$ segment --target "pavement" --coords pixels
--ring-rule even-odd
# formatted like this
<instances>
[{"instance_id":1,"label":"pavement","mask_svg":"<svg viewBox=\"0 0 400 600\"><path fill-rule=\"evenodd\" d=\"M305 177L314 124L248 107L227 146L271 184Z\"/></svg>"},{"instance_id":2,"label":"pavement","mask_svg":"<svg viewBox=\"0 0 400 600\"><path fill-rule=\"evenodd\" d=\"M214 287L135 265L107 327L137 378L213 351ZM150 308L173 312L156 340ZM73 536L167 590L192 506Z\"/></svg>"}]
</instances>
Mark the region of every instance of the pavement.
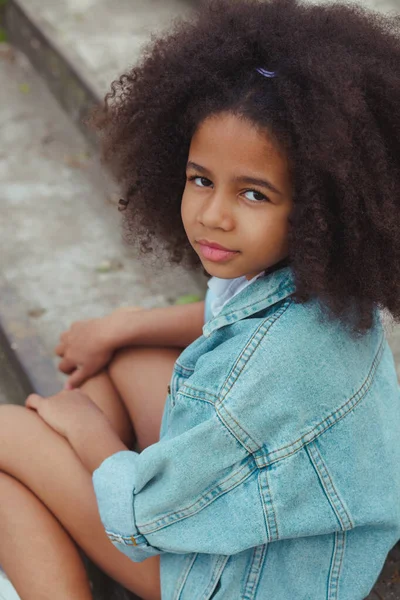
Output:
<instances>
[{"instance_id":1,"label":"pavement","mask_svg":"<svg viewBox=\"0 0 400 600\"><path fill-rule=\"evenodd\" d=\"M24 395L24 391L20 384L19 378L11 366L4 348L0 347L0 404L7 404L11 403L16 404L20 403Z\"/></svg>"},{"instance_id":2,"label":"pavement","mask_svg":"<svg viewBox=\"0 0 400 600\"><path fill-rule=\"evenodd\" d=\"M157 32L168 26L174 19L188 14L193 5L189 0L113 0L65 0L61 3L50 0L19 0L18 4L40 27L41 31L50 37L57 48L61 51L65 58L76 66L100 97L108 90L112 80L128 66L135 63L144 44L148 42L151 32Z\"/></svg>"},{"instance_id":3,"label":"pavement","mask_svg":"<svg viewBox=\"0 0 400 600\"><path fill-rule=\"evenodd\" d=\"M50 355L60 335L75 320L103 316L120 306L137 305L149 308L174 303L179 296L192 293L204 297L206 278L201 281L181 268L163 264L151 264L152 260L139 256L123 243L121 235L121 216L117 209L118 194L113 189L87 142L71 123L23 54L3 43L0 47L0 129L0 170L2 214L0 221L0 254L1 278L18 291L21 315L39 332Z\"/></svg>"}]
</instances>

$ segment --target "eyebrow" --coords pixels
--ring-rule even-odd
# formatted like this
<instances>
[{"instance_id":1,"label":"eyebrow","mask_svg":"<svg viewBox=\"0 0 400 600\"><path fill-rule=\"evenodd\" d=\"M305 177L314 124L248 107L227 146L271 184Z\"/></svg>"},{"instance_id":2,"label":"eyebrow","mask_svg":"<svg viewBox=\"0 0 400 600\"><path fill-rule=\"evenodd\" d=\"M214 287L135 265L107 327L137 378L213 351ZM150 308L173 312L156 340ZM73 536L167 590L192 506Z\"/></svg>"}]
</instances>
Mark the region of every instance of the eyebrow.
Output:
<instances>
[{"instance_id":1,"label":"eyebrow","mask_svg":"<svg viewBox=\"0 0 400 600\"><path fill-rule=\"evenodd\" d=\"M279 195L283 195L270 181L261 179L244 176L236 176L233 181L237 182L264 187L275 193ZM212 174L206 168L191 161L187 162L187 168L192 168L206 175Z\"/></svg>"}]
</instances>

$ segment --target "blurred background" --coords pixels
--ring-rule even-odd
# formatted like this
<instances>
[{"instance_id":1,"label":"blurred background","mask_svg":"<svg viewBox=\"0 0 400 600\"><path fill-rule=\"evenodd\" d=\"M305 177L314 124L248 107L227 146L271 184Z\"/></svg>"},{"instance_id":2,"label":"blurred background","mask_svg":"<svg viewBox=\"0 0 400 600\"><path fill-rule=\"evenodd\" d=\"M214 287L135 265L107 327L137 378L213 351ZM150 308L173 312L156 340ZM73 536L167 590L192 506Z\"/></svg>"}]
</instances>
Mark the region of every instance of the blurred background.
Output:
<instances>
[{"instance_id":1,"label":"blurred background","mask_svg":"<svg viewBox=\"0 0 400 600\"><path fill-rule=\"evenodd\" d=\"M202 272L188 272L178 267L168 267L140 257L122 242L117 191L98 159L95 141L82 122L93 104L100 101L118 75L134 64L151 33L163 29L175 18L201 8L201 0L0 0L0 402L22 402L32 389L46 395L59 390L61 381L53 351L59 336L75 320L105 315L120 306L137 305L152 307L203 299L207 281ZM390 557L380 582L370 599L400 599L400 563L395 550ZM361 4L380 11L400 14L400 0L364 0ZM400 375L400 329L388 326L388 333Z\"/></svg>"}]
</instances>

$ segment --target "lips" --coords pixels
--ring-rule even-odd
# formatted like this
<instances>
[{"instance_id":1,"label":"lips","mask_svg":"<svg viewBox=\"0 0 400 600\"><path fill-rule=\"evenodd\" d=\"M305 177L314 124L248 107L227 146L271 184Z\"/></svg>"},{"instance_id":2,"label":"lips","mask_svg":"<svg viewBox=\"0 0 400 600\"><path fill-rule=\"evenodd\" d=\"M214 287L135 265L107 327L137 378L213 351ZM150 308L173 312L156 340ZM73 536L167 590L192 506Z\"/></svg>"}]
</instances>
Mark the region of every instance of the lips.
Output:
<instances>
[{"instance_id":1,"label":"lips","mask_svg":"<svg viewBox=\"0 0 400 600\"><path fill-rule=\"evenodd\" d=\"M221 245L215 242L211 242L205 239L201 239L196 241L203 246L208 246L208 247L217 249L222 250L228 252L237 252Z\"/></svg>"},{"instance_id":2,"label":"lips","mask_svg":"<svg viewBox=\"0 0 400 600\"><path fill-rule=\"evenodd\" d=\"M200 247L200 251L202 255L205 259L210 260L214 262L222 262L228 260L232 258L238 254L238 252L227 249L215 243L211 242L206 242L206 240L199 240L198 243Z\"/></svg>"}]
</instances>

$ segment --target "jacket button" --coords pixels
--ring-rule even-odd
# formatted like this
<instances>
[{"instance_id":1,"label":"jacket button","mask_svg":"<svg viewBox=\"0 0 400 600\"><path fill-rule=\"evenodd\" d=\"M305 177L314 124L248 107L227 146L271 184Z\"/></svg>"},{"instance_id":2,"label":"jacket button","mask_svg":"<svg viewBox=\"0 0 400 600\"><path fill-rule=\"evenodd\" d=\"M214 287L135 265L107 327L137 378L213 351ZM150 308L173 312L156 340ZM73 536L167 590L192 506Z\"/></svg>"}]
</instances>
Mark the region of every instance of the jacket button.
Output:
<instances>
[{"instance_id":1,"label":"jacket button","mask_svg":"<svg viewBox=\"0 0 400 600\"><path fill-rule=\"evenodd\" d=\"M169 384L168 386L168 394L172 393L171 392L171 388Z\"/></svg>"}]
</instances>

